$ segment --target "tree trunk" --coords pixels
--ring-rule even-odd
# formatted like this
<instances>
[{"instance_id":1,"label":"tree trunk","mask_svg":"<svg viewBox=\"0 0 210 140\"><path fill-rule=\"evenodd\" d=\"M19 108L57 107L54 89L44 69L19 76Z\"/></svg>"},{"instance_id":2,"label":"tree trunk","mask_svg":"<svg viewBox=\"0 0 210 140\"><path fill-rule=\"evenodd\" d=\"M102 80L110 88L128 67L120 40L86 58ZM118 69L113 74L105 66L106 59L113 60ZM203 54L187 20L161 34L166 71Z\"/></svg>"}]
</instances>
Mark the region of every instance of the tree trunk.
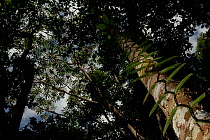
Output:
<instances>
[{"instance_id":1,"label":"tree trunk","mask_svg":"<svg viewBox=\"0 0 210 140\"><path fill-rule=\"evenodd\" d=\"M197 105L193 107L191 112L189 108L185 107L177 107L177 110L172 120L172 126L175 133L180 140L186 140L190 139L195 140L208 140L210 137L210 127L209 123L200 123L196 122L195 117L196 116L198 120L202 119L203 120L208 120L205 122L209 122L210 118L210 114L206 112L201 109L201 106ZM156 85L154 89L150 93L153 97L155 101L156 103L162 95L167 92L174 92L175 89L178 83L178 81L171 81L166 84L162 82L156 82L162 80L166 80L167 77L164 75L156 72L149 75L143 78L141 78L141 81L147 89L147 90L151 89L151 86L155 83L157 84ZM178 105L184 105L189 106L193 101L192 97L190 94L194 94L187 88L182 88L176 93L179 95L175 96L172 94L167 94L165 98L163 99L159 105L166 117L168 119L173 109ZM123 49L129 53L128 59L132 62L133 61L139 61L145 62L149 60L147 59L153 60L152 56L146 59L148 60L142 59L144 58L142 57L148 54L145 52L142 54L143 56L138 56L138 55L141 50L136 48L140 45L138 45L131 41L127 40L122 40L121 39L120 44ZM137 73L139 77L143 75L148 72L148 69L144 69L142 70L137 72ZM142 63L135 67L135 69L137 69L143 66L148 65L148 63ZM156 61L152 63L156 64ZM189 94L186 94L186 90ZM193 117L192 115L194 115L194 119ZM149 69L152 68L151 66Z\"/></svg>"},{"instance_id":2,"label":"tree trunk","mask_svg":"<svg viewBox=\"0 0 210 140\"><path fill-rule=\"evenodd\" d=\"M15 135L18 133L19 129L23 114L24 114L25 106L27 105L28 101L28 96L32 87L34 75L34 65L32 61L31 63L31 60L24 59L20 59L20 61L16 64L20 64L19 65L18 69L20 70L19 72L20 76L19 81L20 79L19 87L20 85L20 89L17 94L18 94L17 98L17 102L12 113L12 119L10 131L11 132Z\"/></svg>"},{"instance_id":3,"label":"tree trunk","mask_svg":"<svg viewBox=\"0 0 210 140\"><path fill-rule=\"evenodd\" d=\"M5 111L6 103L5 99L8 94L8 80L6 70L2 61L0 61L0 137L1 137L6 133L8 132L7 121L8 123L7 115L6 117Z\"/></svg>"},{"instance_id":4,"label":"tree trunk","mask_svg":"<svg viewBox=\"0 0 210 140\"><path fill-rule=\"evenodd\" d=\"M19 82L16 88L18 89L16 92L14 90L14 94L16 94L16 104L12 113L11 126L10 125L11 129L10 132L13 133L14 136L18 133L19 129L23 114L24 114L25 106L27 105L28 101L28 96L32 87L34 76L34 62L28 58L27 57L27 56L32 48L33 40L33 31L32 33L28 33L26 37L27 38L27 42L26 47L24 51L21 55L21 57L14 60L14 68L13 72L18 72L15 74L18 74L17 79L18 77ZM21 88L17 88L18 86Z\"/></svg>"},{"instance_id":5,"label":"tree trunk","mask_svg":"<svg viewBox=\"0 0 210 140\"><path fill-rule=\"evenodd\" d=\"M17 58L13 60L13 71L11 72L7 72L7 68L5 62L4 62L0 60L0 112L0 137L4 137L10 139L14 138L17 134L18 133L21 121L24 111L26 104L27 106L28 100L28 96L32 87L34 75L34 65L32 61L27 56L32 48L33 38L33 34L24 38L28 38L27 43L26 49L25 50L22 54L20 58ZM11 95L10 94L15 97L16 103L12 108L7 110L9 112L6 112L5 108L7 108L6 98Z\"/></svg>"}]
</instances>

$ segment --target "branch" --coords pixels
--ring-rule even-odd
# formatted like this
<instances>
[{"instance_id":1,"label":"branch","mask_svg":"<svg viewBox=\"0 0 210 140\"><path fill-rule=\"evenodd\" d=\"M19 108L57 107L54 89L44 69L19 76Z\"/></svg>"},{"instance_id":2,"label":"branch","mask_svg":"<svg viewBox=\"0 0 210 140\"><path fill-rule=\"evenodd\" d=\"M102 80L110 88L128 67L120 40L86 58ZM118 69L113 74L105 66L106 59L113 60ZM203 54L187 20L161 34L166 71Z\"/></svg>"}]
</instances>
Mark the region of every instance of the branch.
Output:
<instances>
[{"instance_id":1,"label":"branch","mask_svg":"<svg viewBox=\"0 0 210 140\"><path fill-rule=\"evenodd\" d=\"M138 133L132 125L127 122L127 120L124 115L119 112L116 107L115 107L111 104L109 103L108 99L107 99L102 95L104 95L101 91L99 87L94 83L89 75L83 67L78 63L78 66L83 73L84 73L86 77L94 86L96 90L99 95L103 100L108 109L114 114L118 117L122 119L124 123L126 123L127 128L129 129L136 139L140 140L145 139L145 138Z\"/></svg>"},{"instance_id":2,"label":"branch","mask_svg":"<svg viewBox=\"0 0 210 140\"><path fill-rule=\"evenodd\" d=\"M52 55L48 54L47 54L49 57L54 59L65 63L69 65L76 65L78 63L71 63L65 60L61 59L58 58Z\"/></svg>"},{"instance_id":3,"label":"branch","mask_svg":"<svg viewBox=\"0 0 210 140\"><path fill-rule=\"evenodd\" d=\"M68 95L73 96L80 99L93 103L98 104L100 103L97 101L93 101L89 99L79 96L75 94L73 94L61 89L50 84L42 81L36 81L33 83L39 83L47 85L58 91L62 92Z\"/></svg>"},{"instance_id":4,"label":"branch","mask_svg":"<svg viewBox=\"0 0 210 140\"><path fill-rule=\"evenodd\" d=\"M53 114L65 117L69 117L63 114L60 114L54 111L42 108L43 107L38 106L39 109L40 107L40 109Z\"/></svg>"},{"instance_id":5,"label":"branch","mask_svg":"<svg viewBox=\"0 0 210 140\"><path fill-rule=\"evenodd\" d=\"M35 33L31 32L33 33L22 33L25 34L24 38L27 38L27 43L26 48L23 52L21 56L22 59L25 59L28 54L32 48L33 40L34 36L32 35Z\"/></svg>"},{"instance_id":6,"label":"branch","mask_svg":"<svg viewBox=\"0 0 210 140\"><path fill-rule=\"evenodd\" d=\"M104 115L108 122L111 127L115 127L113 123L109 120L109 118L104 110ZM125 131L123 131L120 127L118 128L121 134L125 136L126 135Z\"/></svg>"}]
</instances>

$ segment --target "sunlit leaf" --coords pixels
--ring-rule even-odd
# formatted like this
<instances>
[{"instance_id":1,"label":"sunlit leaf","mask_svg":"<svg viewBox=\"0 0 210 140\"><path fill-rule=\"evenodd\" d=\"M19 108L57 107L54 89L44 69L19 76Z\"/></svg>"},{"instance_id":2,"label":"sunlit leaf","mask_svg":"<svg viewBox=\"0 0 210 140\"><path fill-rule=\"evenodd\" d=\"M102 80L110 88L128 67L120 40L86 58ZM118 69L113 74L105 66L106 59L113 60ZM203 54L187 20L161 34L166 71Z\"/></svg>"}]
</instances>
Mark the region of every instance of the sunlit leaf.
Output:
<instances>
[{"instance_id":1,"label":"sunlit leaf","mask_svg":"<svg viewBox=\"0 0 210 140\"><path fill-rule=\"evenodd\" d=\"M145 46L147 42L148 41L145 41L139 45L138 46L137 48L136 46L136 52L139 48L143 48L143 46Z\"/></svg>"},{"instance_id":2,"label":"sunlit leaf","mask_svg":"<svg viewBox=\"0 0 210 140\"><path fill-rule=\"evenodd\" d=\"M173 65L172 65L162 70L160 73L164 73L170 71L170 70L175 68L176 67L180 65L180 63L178 63Z\"/></svg>"},{"instance_id":3,"label":"sunlit leaf","mask_svg":"<svg viewBox=\"0 0 210 140\"><path fill-rule=\"evenodd\" d=\"M147 45L146 47L142 48L142 49L139 53L138 55L141 56L143 52L145 52L150 48L152 44Z\"/></svg>"},{"instance_id":4,"label":"sunlit leaf","mask_svg":"<svg viewBox=\"0 0 210 140\"><path fill-rule=\"evenodd\" d=\"M185 64L185 63L180 66L170 74L166 81L167 82L169 82L174 76Z\"/></svg>"},{"instance_id":5,"label":"sunlit leaf","mask_svg":"<svg viewBox=\"0 0 210 140\"><path fill-rule=\"evenodd\" d=\"M177 86L178 87L176 87L174 92L177 93L178 91L182 86L193 74L191 73L187 75Z\"/></svg>"},{"instance_id":6,"label":"sunlit leaf","mask_svg":"<svg viewBox=\"0 0 210 140\"><path fill-rule=\"evenodd\" d=\"M195 100L190 104L190 107L192 107L202 100L202 99L206 96L204 92L202 95L201 95Z\"/></svg>"},{"instance_id":7,"label":"sunlit leaf","mask_svg":"<svg viewBox=\"0 0 210 140\"><path fill-rule=\"evenodd\" d=\"M120 65L124 65L123 64L127 59L130 54L128 51L126 54L125 52L125 55L123 59L121 61Z\"/></svg>"},{"instance_id":8,"label":"sunlit leaf","mask_svg":"<svg viewBox=\"0 0 210 140\"><path fill-rule=\"evenodd\" d=\"M135 67L141 64L142 63L144 62L133 62L131 63L127 66L126 71L127 71L134 68Z\"/></svg>"},{"instance_id":9,"label":"sunlit leaf","mask_svg":"<svg viewBox=\"0 0 210 140\"><path fill-rule=\"evenodd\" d=\"M145 103L150 93L155 87L157 84L158 83L154 83L148 91L143 101L143 105Z\"/></svg>"},{"instance_id":10,"label":"sunlit leaf","mask_svg":"<svg viewBox=\"0 0 210 140\"><path fill-rule=\"evenodd\" d=\"M152 73L147 73L133 80L132 83L136 82L147 76L151 74Z\"/></svg>"},{"instance_id":11,"label":"sunlit leaf","mask_svg":"<svg viewBox=\"0 0 210 140\"><path fill-rule=\"evenodd\" d=\"M148 66L142 66L142 67L130 72L129 71L129 75L136 73L139 71L140 71L146 68Z\"/></svg>"},{"instance_id":12,"label":"sunlit leaf","mask_svg":"<svg viewBox=\"0 0 210 140\"><path fill-rule=\"evenodd\" d=\"M167 94L166 93L162 95L156 103L151 110L149 114L150 117L156 109L160 103L166 96Z\"/></svg>"},{"instance_id":13,"label":"sunlit leaf","mask_svg":"<svg viewBox=\"0 0 210 140\"><path fill-rule=\"evenodd\" d=\"M162 59L162 57L156 57L158 58L154 58L152 61L152 62Z\"/></svg>"},{"instance_id":14,"label":"sunlit leaf","mask_svg":"<svg viewBox=\"0 0 210 140\"><path fill-rule=\"evenodd\" d=\"M159 51L155 51L151 53L149 53L149 54L144 56L144 60L145 59L157 53Z\"/></svg>"},{"instance_id":15,"label":"sunlit leaf","mask_svg":"<svg viewBox=\"0 0 210 140\"><path fill-rule=\"evenodd\" d=\"M178 57L177 56L173 56L171 57L166 59L156 64L155 67L158 67L171 60L174 58Z\"/></svg>"},{"instance_id":16,"label":"sunlit leaf","mask_svg":"<svg viewBox=\"0 0 210 140\"><path fill-rule=\"evenodd\" d=\"M167 131L168 127L170 124L173 118L173 117L175 114L177 110L177 107L175 107L172 111L169 118L168 119L164 127L163 134L164 136L166 132Z\"/></svg>"}]
</instances>

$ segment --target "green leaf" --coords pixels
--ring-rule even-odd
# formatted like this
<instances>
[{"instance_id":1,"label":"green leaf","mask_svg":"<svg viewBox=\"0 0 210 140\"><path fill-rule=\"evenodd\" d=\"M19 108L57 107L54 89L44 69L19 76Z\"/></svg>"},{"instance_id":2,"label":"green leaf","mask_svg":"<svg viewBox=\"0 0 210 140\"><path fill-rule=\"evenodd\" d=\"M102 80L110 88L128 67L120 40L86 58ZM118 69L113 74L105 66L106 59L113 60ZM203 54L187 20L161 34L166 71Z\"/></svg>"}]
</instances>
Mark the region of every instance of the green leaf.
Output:
<instances>
[{"instance_id":1,"label":"green leaf","mask_svg":"<svg viewBox=\"0 0 210 140\"><path fill-rule=\"evenodd\" d=\"M170 70L175 68L176 67L180 65L180 63L176 63L178 64L175 64L164 69L159 73L164 73L170 71Z\"/></svg>"},{"instance_id":2,"label":"green leaf","mask_svg":"<svg viewBox=\"0 0 210 140\"><path fill-rule=\"evenodd\" d=\"M137 72L142 70L148 66L144 66L142 67L128 73L130 75L134 73L138 73Z\"/></svg>"},{"instance_id":3,"label":"green leaf","mask_svg":"<svg viewBox=\"0 0 210 140\"><path fill-rule=\"evenodd\" d=\"M152 44L150 44L148 45L141 50L138 55L139 56L143 54L141 53L148 51L146 50L150 48Z\"/></svg>"},{"instance_id":4,"label":"green leaf","mask_svg":"<svg viewBox=\"0 0 210 140\"><path fill-rule=\"evenodd\" d=\"M147 73L133 80L132 83L136 82L147 76L151 74L152 73Z\"/></svg>"},{"instance_id":5,"label":"green leaf","mask_svg":"<svg viewBox=\"0 0 210 140\"><path fill-rule=\"evenodd\" d=\"M185 64L186 63L183 64L177 68L177 69L172 72L166 80L166 83L170 81L174 76Z\"/></svg>"},{"instance_id":6,"label":"green leaf","mask_svg":"<svg viewBox=\"0 0 210 140\"><path fill-rule=\"evenodd\" d=\"M125 71L127 71L134 68L135 67L141 64L142 63L144 62L133 62L131 63L127 66L127 67Z\"/></svg>"},{"instance_id":7,"label":"green leaf","mask_svg":"<svg viewBox=\"0 0 210 140\"><path fill-rule=\"evenodd\" d=\"M127 60L129 55L130 55L130 52L126 52L128 53L125 53L123 58L121 62L120 61L120 65L124 65L122 64L126 61L124 60Z\"/></svg>"},{"instance_id":8,"label":"green leaf","mask_svg":"<svg viewBox=\"0 0 210 140\"><path fill-rule=\"evenodd\" d=\"M152 55L156 54L158 51L153 51L155 52L149 53L149 54L144 56L144 60L145 59L151 56Z\"/></svg>"},{"instance_id":9,"label":"green leaf","mask_svg":"<svg viewBox=\"0 0 210 140\"><path fill-rule=\"evenodd\" d=\"M102 32L103 35L108 35L108 32Z\"/></svg>"},{"instance_id":10,"label":"green leaf","mask_svg":"<svg viewBox=\"0 0 210 140\"><path fill-rule=\"evenodd\" d=\"M92 14L96 14L96 9L92 8L91 11Z\"/></svg>"},{"instance_id":11,"label":"green leaf","mask_svg":"<svg viewBox=\"0 0 210 140\"><path fill-rule=\"evenodd\" d=\"M155 87L157 84L158 83L154 83L148 91L146 95L145 96L144 100L143 101L143 105L145 103L150 93Z\"/></svg>"},{"instance_id":12,"label":"green leaf","mask_svg":"<svg viewBox=\"0 0 210 140\"><path fill-rule=\"evenodd\" d=\"M103 14L102 19L104 23L108 25L109 24L109 20L106 14Z\"/></svg>"},{"instance_id":13,"label":"green leaf","mask_svg":"<svg viewBox=\"0 0 210 140\"><path fill-rule=\"evenodd\" d=\"M172 111L169 118L166 123L164 127L163 134L164 136L166 132L168 128L168 127L172 120L174 115L175 115L176 111L177 111L177 107L175 107Z\"/></svg>"},{"instance_id":14,"label":"green leaf","mask_svg":"<svg viewBox=\"0 0 210 140\"><path fill-rule=\"evenodd\" d=\"M171 57L166 59L156 64L155 67L158 67L171 60L176 57L178 56L173 56Z\"/></svg>"},{"instance_id":15,"label":"green leaf","mask_svg":"<svg viewBox=\"0 0 210 140\"><path fill-rule=\"evenodd\" d=\"M179 83L175 89L174 93L175 91L175 95L182 86L193 74L191 73L189 74Z\"/></svg>"},{"instance_id":16,"label":"green leaf","mask_svg":"<svg viewBox=\"0 0 210 140\"><path fill-rule=\"evenodd\" d=\"M167 94L166 93L162 95L153 107L150 112L149 115L150 117L152 115L160 103L165 97Z\"/></svg>"},{"instance_id":17,"label":"green leaf","mask_svg":"<svg viewBox=\"0 0 210 140\"><path fill-rule=\"evenodd\" d=\"M201 95L195 100L190 104L190 107L192 107L202 100L202 99L206 96L204 92L202 95Z\"/></svg>"},{"instance_id":18,"label":"green leaf","mask_svg":"<svg viewBox=\"0 0 210 140\"><path fill-rule=\"evenodd\" d=\"M144 45L148 42L146 41L145 41L139 45L138 44L138 48L137 46L135 51L139 50L137 49L144 47L142 46L146 46Z\"/></svg>"},{"instance_id":19,"label":"green leaf","mask_svg":"<svg viewBox=\"0 0 210 140\"><path fill-rule=\"evenodd\" d=\"M110 25L114 25L114 21L112 20L110 20Z\"/></svg>"},{"instance_id":20,"label":"green leaf","mask_svg":"<svg viewBox=\"0 0 210 140\"><path fill-rule=\"evenodd\" d=\"M104 24L99 24L98 23L97 28L101 30L105 30L109 28Z\"/></svg>"},{"instance_id":21,"label":"green leaf","mask_svg":"<svg viewBox=\"0 0 210 140\"><path fill-rule=\"evenodd\" d=\"M156 58L150 61L152 61L152 62L156 61L160 59L162 59L162 57L158 57Z\"/></svg>"}]
</instances>

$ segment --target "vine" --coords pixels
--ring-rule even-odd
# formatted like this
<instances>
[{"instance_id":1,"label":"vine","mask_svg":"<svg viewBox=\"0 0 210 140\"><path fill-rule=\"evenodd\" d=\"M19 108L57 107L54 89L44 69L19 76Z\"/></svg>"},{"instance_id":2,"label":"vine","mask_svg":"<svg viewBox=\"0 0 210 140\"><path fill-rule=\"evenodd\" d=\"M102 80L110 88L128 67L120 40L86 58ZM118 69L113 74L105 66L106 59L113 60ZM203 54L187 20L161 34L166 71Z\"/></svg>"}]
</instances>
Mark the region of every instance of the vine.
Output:
<instances>
[{"instance_id":1,"label":"vine","mask_svg":"<svg viewBox=\"0 0 210 140\"><path fill-rule=\"evenodd\" d=\"M158 100L151 110L149 114L149 116L151 116L160 104L166 97L168 94L172 94L176 105L170 113L170 115L164 127L163 131L163 135L165 135L169 125L171 122L178 108L181 107L187 108L189 110L190 114L195 121L196 124L200 127L202 127L198 124L201 123L210 124L210 118L206 120L197 118L194 110L192 109L206 96L205 92L196 99L190 103L188 104L180 104L177 99L177 96L179 96L179 92L188 79L194 74L190 73L180 81L177 85L174 91L168 91L167 86L167 85L174 77L186 64L184 63L180 63L174 64L165 68L160 68L161 66L167 62L168 62L177 57L178 56L173 56L164 60L159 62L159 64L157 61L163 58L159 57L155 58L154 55L158 52L156 51L152 52L148 54L146 51L151 47L151 44L148 44L148 41L145 41L139 45L137 45L129 39L126 37L121 37L120 35L116 35L116 33L113 35L111 31L113 27L114 23L110 24L108 17L104 14L101 17L103 21L103 24L98 24L97 28L103 31L103 35L107 35L108 37L106 38L110 39L111 36L117 37L118 42L124 45L120 45L125 51L126 52L126 56L124 60L128 59L130 56L130 64L128 64L125 70L126 73L127 71L127 77L132 74L135 73L140 73L138 78L135 79L131 82L136 82L152 74L157 73L158 75L157 81L152 85L146 94L144 100L143 99L143 104L146 102L149 95L155 88L159 82L166 84L165 85L165 92ZM167 73L172 70L173 70L167 77L167 78L163 80L159 80L160 75L163 75Z\"/></svg>"},{"instance_id":2,"label":"vine","mask_svg":"<svg viewBox=\"0 0 210 140\"><path fill-rule=\"evenodd\" d=\"M185 63L181 64L181 63L174 64L163 69L158 71L156 71L158 67L159 67L168 62L177 56L173 56L162 61L158 63L155 61L160 59L162 58L146 59L149 57L155 54L157 52L153 52L149 54L145 55L140 55L147 50L147 46L143 48L142 48L138 55L142 59L136 59L136 61L132 62L127 66L126 70L128 73L128 75L139 72L144 71L143 75L132 81L135 82L155 72L159 75L163 74L172 70L175 69L167 78L166 80L158 80L159 78L157 80L150 88L146 94L144 100L143 99L143 104L146 102L149 95L155 88L157 84L161 82L165 84L165 92L158 100L151 110L149 114L150 117L155 111L162 101L165 99L166 95L171 94L173 95L176 106L171 112L171 113L164 127L163 134L164 136L166 132L168 127L172 120L179 106L180 107L184 107L189 109L191 115L195 121L198 126L199 124L197 123L201 123L210 124L209 120L198 119L195 115L193 109L193 107L197 104L206 96L205 93L204 93L198 97L198 98L188 105L184 104L180 104L177 100L178 92L186 82L193 74L191 73L189 74L180 81L177 85L174 91L168 91L167 87L167 83L169 83L172 79L185 65ZM136 67L140 65L140 64L144 64L137 68ZM156 68L155 71L151 71L155 68L154 67ZM134 69L135 67L136 69L132 71L130 70ZM151 68L152 66L152 69L148 69Z\"/></svg>"}]
</instances>

